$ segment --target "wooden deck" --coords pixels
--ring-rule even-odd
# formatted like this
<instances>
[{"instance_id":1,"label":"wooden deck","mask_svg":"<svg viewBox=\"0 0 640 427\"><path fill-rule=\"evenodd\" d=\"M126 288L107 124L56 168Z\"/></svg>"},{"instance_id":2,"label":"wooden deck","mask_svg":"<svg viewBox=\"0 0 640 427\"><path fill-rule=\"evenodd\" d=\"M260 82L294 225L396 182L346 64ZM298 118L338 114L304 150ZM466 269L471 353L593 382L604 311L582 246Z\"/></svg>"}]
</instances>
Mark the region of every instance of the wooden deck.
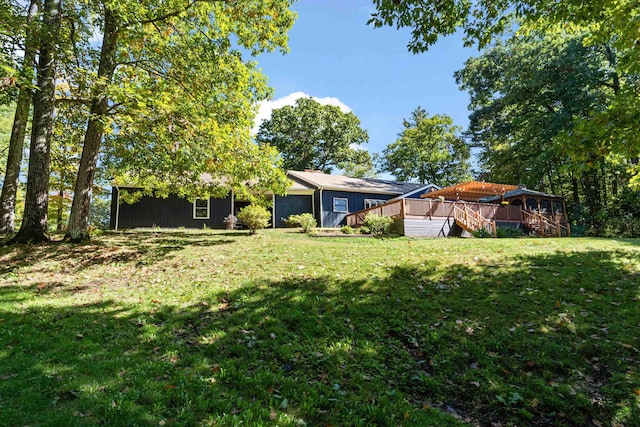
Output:
<instances>
[{"instance_id":1,"label":"wooden deck","mask_svg":"<svg viewBox=\"0 0 640 427\"><path fill-rule=\"evenodd\" d=\"M365 216L370 213L380 216L387 216L395 219L402 235L413 236L450 236L461 235L462 231L470 233L483 228L495 238L497 226L521 227L526 231L545 237L557 237L570 236L570 225L561 220L565 215L560 216L556 215L558 221L548 215L523 210L520 206L460 201L445 201L426 199L396 199L387 203L349 214L346 218L346 224L353 227L357 227L363 224Z\"/></svg>"}]
</instances>

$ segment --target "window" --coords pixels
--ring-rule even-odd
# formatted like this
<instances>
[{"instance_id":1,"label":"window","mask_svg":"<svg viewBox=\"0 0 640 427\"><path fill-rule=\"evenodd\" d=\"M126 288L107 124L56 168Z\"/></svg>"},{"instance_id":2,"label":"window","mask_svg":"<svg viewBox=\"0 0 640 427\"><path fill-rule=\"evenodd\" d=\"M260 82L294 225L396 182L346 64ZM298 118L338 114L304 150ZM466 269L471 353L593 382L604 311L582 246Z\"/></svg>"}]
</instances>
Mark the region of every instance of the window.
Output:
<instances>
[{"instance_id":1,"label":"window","mask_svg":"<svg viewBox=\"0 0 640 427\"><path fill-rule=\"evenodd\" d=\"M553 201L553 205L555 214L563 214L564 212L563 207L563 203L560 201Z\"/></svg>"},{"instance_id":2,"label":"window","mask_svg":"<svg viewBox=\"0 0 640 427\"><path fill-rule=\"evenodd\" d=\"M372 199L365 199L364 202L364 209L367 209L376 206L386 203L386 200Z\"/></svg>"},{"instance_id":3,"label":"window","mask_svg":"<svg viewBox=\"0 0 640 427\"><path fill-rule=\"evenodd\" d=\"M540 212L543 213L550 213L551 211L551 205L550 201L546 199L542 199L541 201L540 199Z\"/></svg>"},{"instance_id":4,"label":"window","mask_svg":"<svg viewBox=\"0 0 640 427\"><path fill-rule=\"evenodd\" d=\"M333 198L333 212L342 212L346 213L349 212L348 209L348 199L344 198Z\"/></svg>"},{"instance_id":5,"label":"window","mask_svg":"<svg viewBox=\"0 0 640 427\"><path fill-rule=\"evenodd\" d=\"M209 219L210 211L210 199L196 199L193 203L193 219Z\"/></svg>"}]
</instances>

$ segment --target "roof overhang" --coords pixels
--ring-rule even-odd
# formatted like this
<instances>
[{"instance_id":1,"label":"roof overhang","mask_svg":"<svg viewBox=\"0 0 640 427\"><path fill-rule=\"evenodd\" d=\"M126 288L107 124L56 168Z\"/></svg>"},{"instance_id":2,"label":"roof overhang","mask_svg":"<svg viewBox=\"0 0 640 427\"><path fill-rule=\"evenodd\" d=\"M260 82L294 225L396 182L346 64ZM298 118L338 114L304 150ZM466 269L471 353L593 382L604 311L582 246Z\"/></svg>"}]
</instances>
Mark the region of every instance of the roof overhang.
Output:
<instances>
[{"instance_id":1,"label":"roof overhang","mask_svg":"<svg viewBox=\"0 0 640 427\"><path fill-rule=\"evenodd\" d=\"M519 188L518 186L514 185L499 184L483 182L470 181L427 193L421 195L421 198L436 198L443 197L447 200L455 200L476 201L491 196L501 196L505 193Z\"/></svg>"}]
</instances>

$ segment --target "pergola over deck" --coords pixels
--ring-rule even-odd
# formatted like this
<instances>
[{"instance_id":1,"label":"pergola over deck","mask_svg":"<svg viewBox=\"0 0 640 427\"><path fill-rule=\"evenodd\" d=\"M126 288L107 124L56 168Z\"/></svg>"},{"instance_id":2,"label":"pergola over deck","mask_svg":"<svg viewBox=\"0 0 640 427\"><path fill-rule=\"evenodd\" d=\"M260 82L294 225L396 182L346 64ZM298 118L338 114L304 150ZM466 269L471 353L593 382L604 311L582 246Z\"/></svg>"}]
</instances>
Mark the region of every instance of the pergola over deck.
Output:
<instances>
[{"instance_id":1,"label":"pergola over deck","mask_svg":"<svg viewBox=\"0 0 640 427\"><path fill-rule=\"evenodd\" d=\"M478 201L493 196L502 196L506 193L520 188L519 186L513 185L499 184L484 182L472 181L454 185L421 195L420 198L430 198L434 199L442 197L446 200L451 200Z\"/></svg>"}]
</instances>

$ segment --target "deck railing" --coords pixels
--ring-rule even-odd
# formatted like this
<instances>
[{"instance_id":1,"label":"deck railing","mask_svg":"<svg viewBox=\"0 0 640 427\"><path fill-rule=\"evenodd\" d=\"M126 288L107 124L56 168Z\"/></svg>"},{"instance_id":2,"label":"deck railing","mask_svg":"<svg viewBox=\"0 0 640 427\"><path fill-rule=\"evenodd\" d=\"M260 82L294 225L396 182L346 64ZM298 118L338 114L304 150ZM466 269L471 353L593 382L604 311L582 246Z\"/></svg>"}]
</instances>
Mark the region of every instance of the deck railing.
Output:
<instances>
[{"instance_id":1,"label":"deck railing","mask_svg":"<svg viewBox=\"0 0 640 427\"><path fill-rule=\"evenodd\" d=\"M364 223L364 219L367 214L371 213L378 216L387 216L393 218L399 218L403 216L403 205L404 199L399 199L394 201L366 209L345 216L346 224L352 227L356 227L361 225Z\"/></svg>"},{"instance_id":2,"label":"deck railing","mask_svg":"<svg viewBox=\"0 0 640 427\"><path fill-rule=\"evenodd\" d=\"M455 201L445 201L429 199L398 199L389 202L353 213L346 216L346 224L353 227L362 225L367 214L372 213L379 216L388 216L395 219L400 218L424 218L436 217L445 218L454 215L457 209L462 211L457 219L462 221L465 211L468 219L473 214L477 218L468 220L477 222L468 226L471 227L485 228L490 232L495 235L496 222L509 222L521 224L544 236L570 236L570 226L547 217L539 213L523 211L520 206L510 205L501 205L475 202Z\"/></svg>"}]
</instances>

